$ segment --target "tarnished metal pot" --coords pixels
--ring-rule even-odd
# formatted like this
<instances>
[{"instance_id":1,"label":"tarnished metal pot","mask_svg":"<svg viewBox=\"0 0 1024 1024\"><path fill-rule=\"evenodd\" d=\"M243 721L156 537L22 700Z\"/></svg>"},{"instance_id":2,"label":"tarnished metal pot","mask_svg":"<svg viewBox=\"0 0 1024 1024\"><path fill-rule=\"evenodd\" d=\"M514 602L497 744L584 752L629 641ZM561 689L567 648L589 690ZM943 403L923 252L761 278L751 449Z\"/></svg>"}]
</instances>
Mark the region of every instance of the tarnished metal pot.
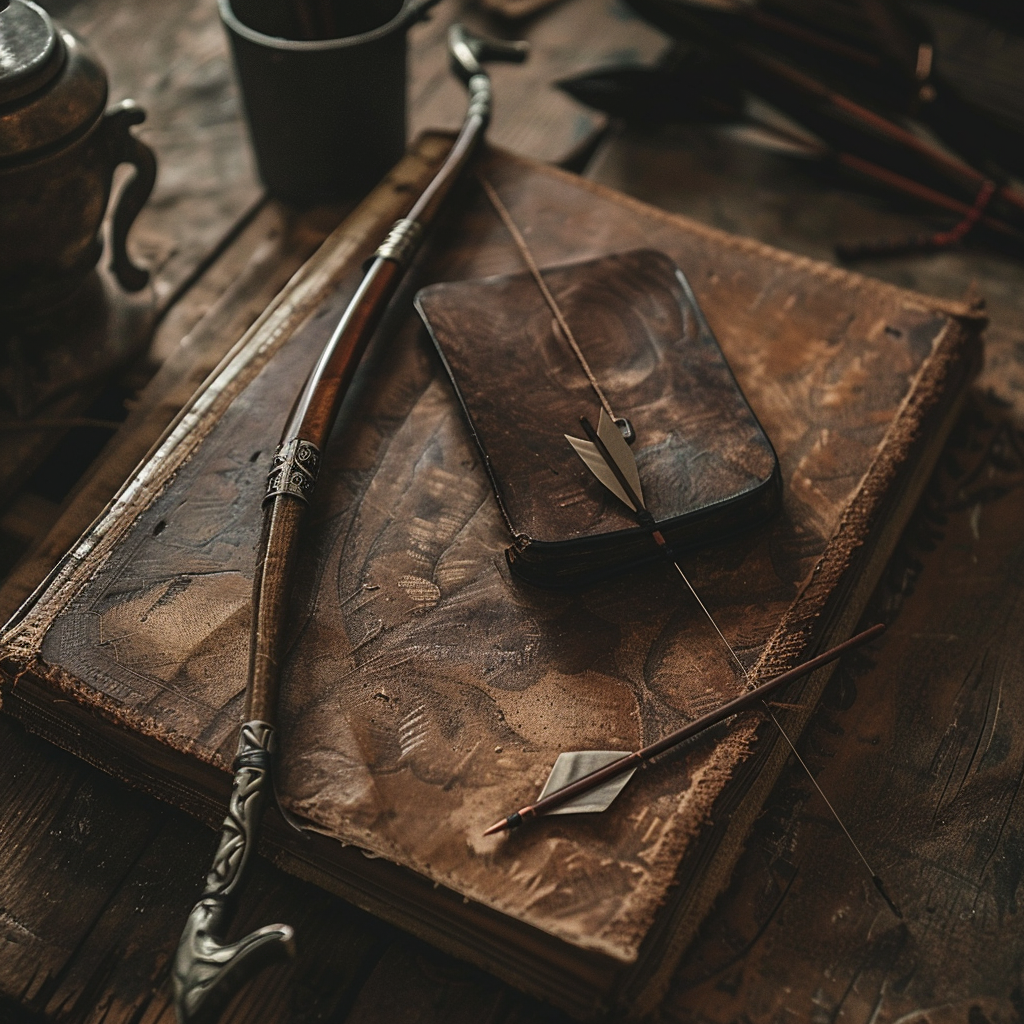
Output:
<instances>
[{"instance_id":1,"label":"tarnished metal pot","mask_svg":"<svg viewBox=\"0 0 1024 1024\"><path fill-rule=\"evenodd\" d=\"M114 170L121 162L135 165L135 175L123 190L113 216L111 238L111 266L124 289L135 292L147 284L148 274L130 262L124 245L128 229L152 190L157 166L153 152L128 131L146 117L143 111L130 100L107 110L107 76L98 62L72 33L55 26L45 11L28 0L13 0L0 14L0 317L20 316L45 309L70 297L95 266L102 252L100 230L110 195Z\"/></svg>"}]
</instances>

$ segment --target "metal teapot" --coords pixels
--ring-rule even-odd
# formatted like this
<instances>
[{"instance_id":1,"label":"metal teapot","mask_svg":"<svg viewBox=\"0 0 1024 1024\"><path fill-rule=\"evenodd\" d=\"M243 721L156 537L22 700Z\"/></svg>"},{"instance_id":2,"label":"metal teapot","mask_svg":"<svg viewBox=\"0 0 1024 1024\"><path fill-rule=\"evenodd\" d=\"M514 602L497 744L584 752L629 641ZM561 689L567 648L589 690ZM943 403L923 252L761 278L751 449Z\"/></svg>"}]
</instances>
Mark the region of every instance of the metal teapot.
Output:
<instances>
[{"instance_id":1,"label":"metal teapot","mask_svg":"<svg viewBox=\"0 0 1024 1024\"><path fill-rule=\"evenodd\" d=\"M101 227L109 200L114 170L120 163L134 164L135 174L122 191L112 217L110 266L123 289L137 292L148 283L148 273L131 262L124 247L128 230L149 196L155 180L156 160L151 149L132 135L129 127L144 120L145 114L132 100L105 110L109 90L105 71L79 38L55 25L45 10L28 0L0 0L0 320L11 322L64 303L74 295L96 265L102 252Z\"/></svg>"}]
</instances>

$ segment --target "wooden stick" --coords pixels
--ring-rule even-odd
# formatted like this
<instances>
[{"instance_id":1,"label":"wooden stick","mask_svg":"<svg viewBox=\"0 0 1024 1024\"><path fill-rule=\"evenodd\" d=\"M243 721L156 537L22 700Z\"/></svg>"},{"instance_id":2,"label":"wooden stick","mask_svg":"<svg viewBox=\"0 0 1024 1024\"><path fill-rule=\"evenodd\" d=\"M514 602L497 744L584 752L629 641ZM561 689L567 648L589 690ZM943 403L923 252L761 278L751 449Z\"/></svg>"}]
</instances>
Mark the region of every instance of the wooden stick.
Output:
<instances>
[{"instance_id":1,"label":"wooden stick","mask_svg":"<svg viewBox=\"0 0 1024 1024\"><path fill-rule=\"evenodd\" d=\"M968 217L977 214L975 219L986 227L1019 243L1024 243L1024 232L999 219L977 210L976 206L961 201L890 170L851 154L839 152L834 157L837 163L848 169L912 198L942 209ZM994 183L986 182L979 191L981 194L995 188Z\"/></svg>"},{"instance_id":2,"label":"wooden stick","mask_svg":"<svg viewBox=\"0 0 1024 1024\"><path fill-rule=\"evenodd\" d=\"M865 130L913 152L963 187L977 191L987 180L985 175L960 158L945 151L907 129L825 85L813 77L749 45L735 44L734 49L763 71L788 84L804 94L820 101ZM998 197L1019 211L1024 211L1024 193L1012 186L999 185L995 193Z\"/></svg>"}]
</instances>

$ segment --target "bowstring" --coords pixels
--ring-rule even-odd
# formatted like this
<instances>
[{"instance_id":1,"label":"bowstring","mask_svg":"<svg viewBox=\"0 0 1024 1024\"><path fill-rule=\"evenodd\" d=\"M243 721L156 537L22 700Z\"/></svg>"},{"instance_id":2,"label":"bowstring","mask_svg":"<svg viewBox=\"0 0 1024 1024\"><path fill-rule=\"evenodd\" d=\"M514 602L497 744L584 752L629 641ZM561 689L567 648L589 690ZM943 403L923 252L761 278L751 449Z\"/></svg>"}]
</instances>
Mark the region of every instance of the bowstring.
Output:
<instances>
[{"instance_id":1,"label":"bowstring","mask_svg":"<svg viewBox=\"0 0 1024 1024\"><path fill-rule=\"evenodd\" d=\"M601 405L612 420L618 419L565 318L560 307L549 289L526 241L495 189L484 175L478 171L477 177L493 208L512 238L522 258L544 298L559 328L584 372Z\"/></svg>"},{"instance_id":2,"label":"bowstring","mask_svg":"<svg viewBox=\"0 0 1024 1024\"><path fill-rule=\"evenodd\" d=\"M587 378L591 387L605 411L613 421L618 419L564 316L563 312L547 285L525 238L495 189L482 172L478 172L477 177L492 207L508 232L555 319L557 325ZM881 886L881 879L875 871L797 749L796 745L767 702L762 700L762 706L814 788L823 801L889 905L898 915L899 912ZM744 664L673 555L670 560L742 674L748 690L756 688Z\"/></svg>"}]
</instances>

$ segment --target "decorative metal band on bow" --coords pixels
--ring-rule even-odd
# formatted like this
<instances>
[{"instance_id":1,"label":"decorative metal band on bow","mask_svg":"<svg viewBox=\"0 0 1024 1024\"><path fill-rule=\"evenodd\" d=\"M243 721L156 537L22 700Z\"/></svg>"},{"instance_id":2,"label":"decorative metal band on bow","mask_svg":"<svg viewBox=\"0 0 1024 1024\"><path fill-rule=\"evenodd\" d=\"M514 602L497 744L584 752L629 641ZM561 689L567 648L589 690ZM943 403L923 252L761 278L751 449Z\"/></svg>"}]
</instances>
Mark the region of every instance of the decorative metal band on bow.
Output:
<instances>
[{"instance_id":1,"label":"decorative metal band on bow","mask_svg":"<svg viewBox=\"0 0 1024 1024\"><path fill-rule=\"evenodd\" d=\"M468 116L489 116L492 102L492 85L488 76L482 74L473 76L468 83L468 88L470 96L470 102L467 112Z\"/></svg>"},{"instance_id":2,"label":"decorative metal band on bow","mask_svg":"<svg viewBox=\"0 0 1024 1024\"><path fill-rule=\"evenodd\" d=\"M318 474L320 462L320 452L316 445L306 440L292 439L280 445L275 453L271 468L268 474L267 488L264 503L279 494L288 494L298 498L307 503L312 495Z\"/></svg>"},{"instance_id":3,"label":"decorative metal band on bow","mask_svg":"<svg viewBox=\"0 0 1024 1024\"><path fill-rule=\"evenodd\" d=\"M270 763L275 744L273 727L262 720L243 723L240 733L236 758L234 764L235 772L228 810L222 826L221 840L211 868L207 876L203 897L231 894L236 886L242 865L252 848L257 807L264 802L271 786Z\"/></svg>"},{"instance_id":4,"label":"decorative metal band on bow","mask_svg":"<svg viewBox=\"0 0 1024 1024\"><path fill-rule=\"evenodd\" d=\"M420 239L423 233L423 228L419 221L403 218L396 221L386 238L374 253L375 258L392 260L404 268L418 249Z\"/></svg>"}]
</instances>

